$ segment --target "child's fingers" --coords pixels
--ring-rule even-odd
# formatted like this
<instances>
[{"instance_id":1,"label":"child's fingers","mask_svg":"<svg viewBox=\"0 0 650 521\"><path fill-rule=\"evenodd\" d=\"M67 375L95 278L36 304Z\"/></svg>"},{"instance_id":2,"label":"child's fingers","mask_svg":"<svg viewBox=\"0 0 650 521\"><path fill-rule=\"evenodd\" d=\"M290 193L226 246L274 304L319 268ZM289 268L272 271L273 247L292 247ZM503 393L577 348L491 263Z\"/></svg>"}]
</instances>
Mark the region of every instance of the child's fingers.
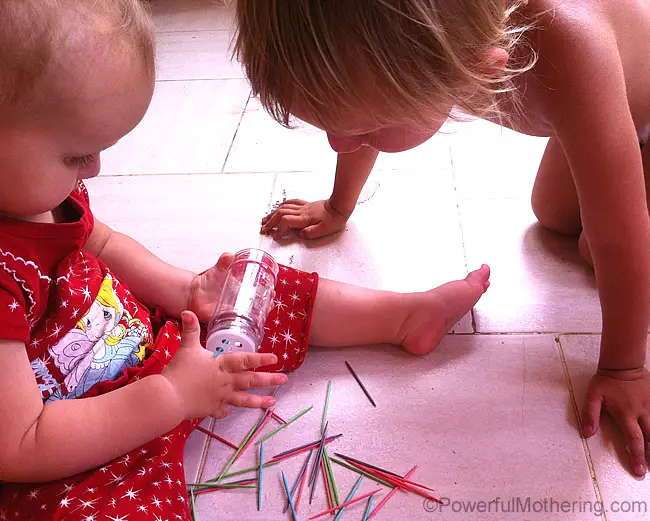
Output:
<instances>
[{"instance_id":1,"label":"child's fingers","mask_svg":"<svg viewBox=\"0 0 650 521\"><path fill-rule=\"evenodd\" d=\"M200 325L198 319L194 313L190 311L184 311L181 313L182 327L180 348L194 347L200 344Z\"/></svg>"},{"instance_id":2,"label":"child's fingers","mask_svg":"<svg viewBox=\"0 0 650 521\"><path fill-rule=\"evenodd\" d=\"M306 227L299 232L299 236L304 239L314 239L325 235L331 232L328 230L326 225L322 221L317 223Z\"/></svg>"},{"instance_id":3,"label":"child's fingers","mask_svg":"<svg viewBox=\"0 0 650 521\"><path fill-rule=\"evenodd\" d=\"M310 203L306 202L308 201L297 199L288 199L290 200L285 200L282 205L289 205L289 204L293 205L304 206Z\"/></svg>"},{"instance_id":4,"label":"child's fingers","mask_svg":"<svg viewBox=\"0 0 650 521\"><path fill-rule=\"evenodd\" d=\"M278 360L276 355L268 353L232 353L219 356L216 360L221 363L221 368L226 371L232 373L237 373L260 367L277 363Z\"/></svg>"},{"instance_id":5,"label":"child's fingers","mask_svg":"<svg viewBox=\"0 0 650 521\"><path fill-rule=\"evenodd\" d=\"M261 396L248 393L244 391L233 391L228 397L226 401L227 404L238 407L255 408L267 408L273 406L275 403L275 399L271 396Z\"/></svg>"},{"instance_id":6,"label":"child's fingers","mask_svg":"<svg viewBox=\"0 0 650 521\"><path fill-rule=\"evenodd\" d=\"M645 441L643 433L637 419L632 419L623 425L624 435L630 456L631 467L634 474L638 476L643 476L646 472L645 447Z\"/></svg>"},{"instance_id":7,"label":"child's fingers","mask_svg":"<svg viewBox=\"0 0 650 521\"><path fill-rule=\"evenodd\" d=\"M311 224L311 219L309 216L299 215L285 215L279 222L273 235L275 240L279 240L286 236L290 229L301 229Z\"/></svg>"},{"instance_id":8,"label":"child's fingers","mask_svg":"<svg viewBox=\"0 0 650 521\"><path fill-rule=\"evenodd\" d=\"M244 390L254 388L260 388L273 387L286 384L289 378L284 374L280 373L254 372L244 372L233 375L233 381L232 385L235 390Z\"/></svg>"},{"instance_id":9,"label":"child's fingers","mask_svg":"<svg viewBox=\"0 0 650 521\"><path fill-rule=\"evenodd\" d=\"M587 395L583 410L583 435L586 437L591 437L597 432L599 428L601 412L603 404L603 397L601 393L591 388Z\"/></svg>"}]
</instances>

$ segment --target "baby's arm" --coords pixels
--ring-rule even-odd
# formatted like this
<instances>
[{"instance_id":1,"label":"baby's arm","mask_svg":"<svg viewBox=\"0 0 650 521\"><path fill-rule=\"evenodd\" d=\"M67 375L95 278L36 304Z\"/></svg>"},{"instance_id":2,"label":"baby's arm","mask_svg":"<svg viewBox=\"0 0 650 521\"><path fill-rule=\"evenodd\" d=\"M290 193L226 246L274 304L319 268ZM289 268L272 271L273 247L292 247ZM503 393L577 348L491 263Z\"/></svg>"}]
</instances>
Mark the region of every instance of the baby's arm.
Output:
<instances>
[{"instance_id":1,"label":"baby's arm","mask_svg":"<svg viewBox=\"0 0 650 521\"><path fill-rule=\"evenodd\" d=\"M290 229L297 229L301 238L306 239L312 239L334 233L343 229L347 221L353 212L362 189L374 165L378 155L378 150L364 146L355 152L338 155L334 186L332 194L328 200L309 203L305 201L294 199L286 201L262 220L261 233L272 233L276 240L282 239Z\"/></svg>"},{"instance_id":2,"label":"baby's arm","mask_svg":"<svg viewBox=\"0 0 650 521\"><path fill-rule=\"evenodd\" d=\"M0 481L48 481L72 475L100 465L126 453L175 427L183 418L183 412L170 389L169 381L163 376L150 376L102 396L84 399L62 400L44 405L23 343L14 341L0 340L2 359L0 366L0 419Z\"/></svg>"},{"instance_id":3,"label":"baby's arm","mask_svg":"<svg viewBox=\"0 0 650 521\"><path fill-rule=\"evenodd\" d=\"M172 266L157 257L138 242L122 233L115 231L95 218L94 230L83 249L103 261L129 288L140 301L149 306L160 306L171 316L179 317L181 312L189 307L188 302L191 284L197 275L189 271Z\"/></svg>"},{"instance_id":4,"label":"baby's arm","mask_svg":"<svg viewBox=\"0 0 650 521\"><path fill-rule=\"evenodd\" d=\"M207 416L222 417L227 414L224 405L257 408L265 408L274 405L274 398L244 392L251 387L262 388L286 384L287 378L284 374L252 373L247 370L277 363L276 355L256 353L237 353L222 355L216 359L199 344L200 328L195 314L185 312L183 316L183 332L180 348L160 375L150 375L118 389L96 397L61 400L44 405L22 342L0 340L2 359L0 366L0 445L0 481L27 482L49 481L66 477L97 467L125 454L171 430L183 420Z\"/></svg>"}]
</instances>

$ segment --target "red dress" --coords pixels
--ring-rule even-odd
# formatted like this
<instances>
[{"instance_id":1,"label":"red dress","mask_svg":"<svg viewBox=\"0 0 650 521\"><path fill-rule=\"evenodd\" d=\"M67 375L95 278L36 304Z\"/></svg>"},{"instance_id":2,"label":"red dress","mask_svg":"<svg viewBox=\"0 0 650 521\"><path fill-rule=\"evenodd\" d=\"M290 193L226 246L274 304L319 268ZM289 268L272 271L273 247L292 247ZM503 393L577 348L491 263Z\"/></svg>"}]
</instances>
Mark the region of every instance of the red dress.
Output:
<instances>
[{"instance_id":1,"label":"red dress","mask_svg":"<svg viewBox=\"0 0 650 521\"><path fill-rule=\"evenodd\" d=\"M167 318L161 309L150 310L139 302L102 261L82 251L93 229L94 220L85 187L81 182L63 205L70 222L59 224L31 223L0 217L0 339L23 341L44 402L94 396L108 392L150 375L160 373L178 348L181 330L178 321ZM172 431L99 468L57 482L20 484L4 483L0 489L0 520L58 520L79 521L190 520L183 466L184 443L199 420L183 422ZM266 333L260 351L276 353L279 363L263 369L269 371L293 371L302 364L307 348L309 327L318 280L317 276L282 266L276 287L276 302L267 320ZM61 451L74 450L74 439Z\"/></svg>"}]
</instances>

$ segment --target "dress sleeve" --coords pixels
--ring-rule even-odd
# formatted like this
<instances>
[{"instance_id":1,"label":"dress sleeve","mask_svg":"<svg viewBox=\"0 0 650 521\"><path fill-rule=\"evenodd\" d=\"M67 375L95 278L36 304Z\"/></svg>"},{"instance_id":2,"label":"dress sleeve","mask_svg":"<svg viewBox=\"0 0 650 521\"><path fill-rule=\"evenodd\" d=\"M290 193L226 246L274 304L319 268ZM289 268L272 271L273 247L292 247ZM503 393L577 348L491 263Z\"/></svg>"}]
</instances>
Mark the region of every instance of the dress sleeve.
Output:
<instances>
[{"instance_id":1,"label":"dress sleeve","mask_svg":"<svg viewBox=\"0 0 650 521\"><path fill-rule=\"evenodd\" d=\"M0 339L11 340L19 340L28 343L30 335L30 325L27 316L27 309L25 295L18 282L12 277L11 272L4 269L0 265Z\"/></svg>"}]
</instances>

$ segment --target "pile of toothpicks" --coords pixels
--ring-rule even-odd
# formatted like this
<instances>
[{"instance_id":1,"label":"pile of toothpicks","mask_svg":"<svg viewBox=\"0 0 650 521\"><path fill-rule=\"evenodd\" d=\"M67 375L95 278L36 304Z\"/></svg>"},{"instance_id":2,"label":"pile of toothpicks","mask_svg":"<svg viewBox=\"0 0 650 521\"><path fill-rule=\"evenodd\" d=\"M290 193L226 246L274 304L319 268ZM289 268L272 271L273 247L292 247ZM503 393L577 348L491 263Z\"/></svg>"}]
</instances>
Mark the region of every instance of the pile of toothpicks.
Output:
<instances>
[{"instance_id":1,"label":"pile of toothpicks","mask_svg":"<svg viewBox=\"0 0 650 521\"><path fill-rule=\"evenodd\" d=\"M434 489L411 480L418 466L415 466L404 476L358 459L338 453L333 458L329 455L328 446L343 435L327 435L329 423L327 418L332 387L331 379L328 384L319 438L313 441L280 453L264 462L264 442L285 429L308 413L314 406L309 406L288 420L284 420L272 409L267 409L261 418L251 429L238 446L207 429L199 426L197 430L236 450L219 476L200 483L187 484L190 505L194 521L198 521L195 505L196 496L207 493L232 489L246 489L257 490L257 511L263 510L263 476L266 469L275 466L288 459L302 454L306 457L291 487L283 470L280 474L286 498L283 512L290 510L293 521L300 521L298 516L305 485L310 489L309 496L310 504L321 475L329 508L308 518L312 520L331 514L335 516L333 521L338 521L348 506L367 500L362 520L366 521L373 518L393 496L399 490L416 494L426 499L440 503L439 499L430 494ZM358 479L342 502L336 484L332 463L358 474ZM255 466L229 473L233 465L247 449L253 445L257 446L258 462ZM385 491L381 487L356 497L358 488L364 477L389 490L373 508L374 499L381 497ZM350 364L344 363L374 407L376 403ZM279 423L278 427L256 441L257 437L271 419ZM253 474L253 477L238 479L247 474Z\"/></svg>"}]
</instances>

